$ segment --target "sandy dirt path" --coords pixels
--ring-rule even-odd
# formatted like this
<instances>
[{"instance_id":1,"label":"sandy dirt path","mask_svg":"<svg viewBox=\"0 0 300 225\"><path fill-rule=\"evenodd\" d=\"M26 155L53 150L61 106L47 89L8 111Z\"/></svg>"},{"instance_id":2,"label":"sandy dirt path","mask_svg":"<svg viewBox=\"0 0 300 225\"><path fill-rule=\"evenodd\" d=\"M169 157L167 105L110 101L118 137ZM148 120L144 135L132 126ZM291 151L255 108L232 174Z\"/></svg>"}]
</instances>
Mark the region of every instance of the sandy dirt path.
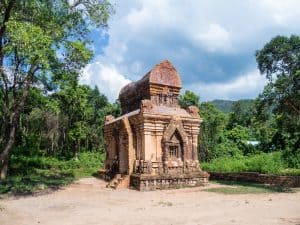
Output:
<instances>
[{"instance_id":1,"label":"sandy dirt path","mask_svg":"<svg viewBox=\"0 0 300 225\"><path fill-rule=\"evenodd\" d=\"M300 225L300 192L294 193L254 194L228 195L206 192L201 188L192 188L173 190L169 190L150 192L141 192L125 189L113 190L105 188L105 182L94 178L84 178L69 186L61 190L45 195L33 197L24 197L17 199L8 199L0 200L0 225L33 225L37 224L46 225L94 225L98 224L102 225L139 225L143 224L152 225L196 225L201 224L205 225L214 224L218 225L229 224L235 224L240 225L245 224L258 225L285 224L287 225L296 224ZM215 184L210 184L210 186L218 186Z\"/></svg>"}]
</instances>

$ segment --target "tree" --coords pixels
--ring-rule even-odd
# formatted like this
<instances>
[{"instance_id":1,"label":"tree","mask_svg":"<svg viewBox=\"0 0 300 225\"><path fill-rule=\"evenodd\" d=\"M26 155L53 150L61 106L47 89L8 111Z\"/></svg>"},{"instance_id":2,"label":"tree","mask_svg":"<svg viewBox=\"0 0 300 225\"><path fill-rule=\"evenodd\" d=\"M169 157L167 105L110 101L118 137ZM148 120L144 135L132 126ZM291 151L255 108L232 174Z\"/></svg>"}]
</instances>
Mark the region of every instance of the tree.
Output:
<instances>
[{"instance_id":1,"label":"tree","mask_svg":"<svg viewBox=\"0 0 300 225\"><path fill-rule=\"evenodd\" d=\"M199 143L199 152L201 160L208 161L219 156L220 156L220 152L217 148L218 144L225 142L224 138L224 131L227 123L227 119L224 113L218 110L214 105L210 103L205 102L200 104L200 114L202 119L203 117L203 121L200 126Z\"/></svg>"},{"instance_id":2,"label":"tree","mask_svg":"<svg viewBox=\"0 0 300 225\"><path fill-rule=\"evenodd\" d=\"M187 90L186 90L184 94L179 96L179 105L180 103L181 107L186 108L190 106L197 106L199 109L200 105L200 97L198 95L191 91Z\"/></svg>"},{"instance_id":3,"label":"tree","mask_svg":"<svg viewBox=\"0 0 300 225\"><path fill-rule=\"evenodd\" d=\"M274 115L276 121L277 131L273 138L273 141L277 148L284 150L284 154L290 166L300 167L300 90L300 37L295 35L289 36L291 37L278 36L274 38L260 50L256 52L256 60L261 74L265 75L268 80L268 83L265 87L263 92L259 97L260 105L267 105L271 110Z\"/></svg>"},{"instance_id":4,"label":"tree","mask_svg":"<svg viewBox=\"0 0 300 225\"><path fill-rule=\"evenodd\" d=\"M251 126L251 124L254 112L254 100L240 100L235 102L234 102L232 107L232 111L229 116L228 126L227 124L228 129L231 129L238 125L242 126L247 127Z\"/></svg>"},{"instance_id":5,"label":"tree","mask_svg":"<svg viewBox=\"0 0 300 225\"><path fill-rule=\"evenodd\" d=\"M200 103L200 97L191 91L187 90L183 95L180 95L179 100L181 107L186 108L192 105L199 107L199 113L203 121L200 126L200 133L198 137L199 141L199 149L200 159L204 161L210 160L218 156L216 148L218 144L222 142L224 135L223 135L226 124L226 118L225 114L218 110L213 104L205 102Z\"/></svg>"},{"instance_id":6,"label":"tree","mask_svg":"<svg viewBox=\"0 0 300 225\"><path fill-rule=\"evenodd\" d=\"M9 157L13 146L15 142L20 116L25 106L30 91L33 87L46 90L55 86L59 80L63 80L72 77L77 78L82 68L88 63L92 56L92 52L89 47L91 43L88 38L89 30L91 26L95 26L102 27L107 25L107 21L113 9L111 4L106 0L89 0L85 1L79 0L72 1L60 0L2 0L0 6L0 99L2 121L0 143L0 178L4 180L7 174Z\"/></svg>"},{"instance_id":7,"label":"tree","mask_svg":"<svg viewBox=\"0 0 300 225\"><path fill-rule=\"evenodd\" d=\"M256 52L256 58L260 72L265 75L269 82L265 88L263 94L262 94L265 101L275 106L275 110L279 112L286 112L292 115L300 115L300 95L299 91L300 87L300 37L293 35L290 38L282 36L275 37L260 50Z\"/></svg>"}]
</instances>

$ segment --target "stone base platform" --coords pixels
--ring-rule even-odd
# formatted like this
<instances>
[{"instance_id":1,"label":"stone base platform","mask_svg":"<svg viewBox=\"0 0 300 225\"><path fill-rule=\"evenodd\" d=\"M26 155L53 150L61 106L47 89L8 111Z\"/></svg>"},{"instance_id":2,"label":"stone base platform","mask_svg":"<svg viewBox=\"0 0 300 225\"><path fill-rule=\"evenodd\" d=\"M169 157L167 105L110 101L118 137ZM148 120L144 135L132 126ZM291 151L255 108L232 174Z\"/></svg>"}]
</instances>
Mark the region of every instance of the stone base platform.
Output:
<instances>
[{"instance_id":1,"label":"stone base platform","mask_svg":"<svg viewBox=\"0 0 300 225\"><path fill-rule=\"evenodd\" d=\"M200 172L195 172L180 174L173 175L171 174L157 175L141 174L134 174L130 175L130 186L138 190L143 191L148 191L164 189L173 189L187 187L192 187L203 186L207 184L208 183L209 175L208 173L203 171L198 171Z\"/></svg>"}]
</instances>

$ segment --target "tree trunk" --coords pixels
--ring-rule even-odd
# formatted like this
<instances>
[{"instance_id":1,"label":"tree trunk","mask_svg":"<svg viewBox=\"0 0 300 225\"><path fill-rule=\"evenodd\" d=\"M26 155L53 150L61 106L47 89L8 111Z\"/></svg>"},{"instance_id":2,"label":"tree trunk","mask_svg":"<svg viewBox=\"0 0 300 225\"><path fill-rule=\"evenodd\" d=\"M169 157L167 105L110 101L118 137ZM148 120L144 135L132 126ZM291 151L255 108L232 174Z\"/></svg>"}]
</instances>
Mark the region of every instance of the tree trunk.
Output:
<instances>
[{"instance_id":1,"label":"tree trunk","mask_svg":"<svg viewBox=\"0 0 300 225\"><path fill-rule=\"evenodd\" d=\"M0 174L1 172L0 176L0 180L2 180L6 179L8 168L8 156L6 159L2 161L2 164Z\"/></svg>"},{"instance_id":2,"label":"tree trunk","mask_svg":"<svg viewBox=\"0 0 300 225\"><path fill-rule=\"evenodd\" d=\"M6 179L8 168L9 156L14 143L15 142L16 126L15 126L11 128L8 140L7 141L5 144L4 150L3 151L0 155L0 180L2 180Z\"/></svg>"},{"instance_id":3,"label":"tree trunk","mask_svg":"<svg viewBox=\"0 0 300 225\"><path fill-rule=\"evenodd\" d=\"M78 160L78 153L79 145L78 140L74 141L75 143L73 149L73 158L76 160Z\"/></svg>"},{"instance_id":4,"label":"tree trunk","mask_svg":"<svg viewBox=\"0 0 300 225\"><path fill-rule=\"evenodd\" d=\"M13 146L15 142L16 135L16 131L18 126L19 121L21 112L23 111L26 100L29 93L29 90L32 80L33 75L37 69L33 66L32 65L28 73L28 77L27 77L25 86L23 90L22 96L18 104L14 107L14 111L10 113L10 119L9 126L6 128L5 133L4 148L2 152L0 154L0 180L2 180L6 178L8 170L9 157Z\"/></svg>"}]
</instances>

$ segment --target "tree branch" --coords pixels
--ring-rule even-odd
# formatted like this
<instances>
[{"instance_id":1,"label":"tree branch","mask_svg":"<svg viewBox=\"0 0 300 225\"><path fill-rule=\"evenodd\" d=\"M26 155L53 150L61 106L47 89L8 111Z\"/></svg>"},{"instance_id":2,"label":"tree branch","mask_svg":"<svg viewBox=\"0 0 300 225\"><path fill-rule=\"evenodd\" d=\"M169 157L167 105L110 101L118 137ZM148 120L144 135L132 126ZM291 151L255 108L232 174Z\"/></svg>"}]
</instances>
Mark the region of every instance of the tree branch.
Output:
<instances>
[{"instance_id":1,"label":"tree branch","mask_svg":"<svg viewBox=\"0 0 300 225\"><path fill-rule=\"evenodd\" d=\"M296 106L295 105L291 100L287 100L285 103L286 105L291 107L299 116L300 114L300 109L296 108L298 107Z\"/></svg>"}]
</instances>

